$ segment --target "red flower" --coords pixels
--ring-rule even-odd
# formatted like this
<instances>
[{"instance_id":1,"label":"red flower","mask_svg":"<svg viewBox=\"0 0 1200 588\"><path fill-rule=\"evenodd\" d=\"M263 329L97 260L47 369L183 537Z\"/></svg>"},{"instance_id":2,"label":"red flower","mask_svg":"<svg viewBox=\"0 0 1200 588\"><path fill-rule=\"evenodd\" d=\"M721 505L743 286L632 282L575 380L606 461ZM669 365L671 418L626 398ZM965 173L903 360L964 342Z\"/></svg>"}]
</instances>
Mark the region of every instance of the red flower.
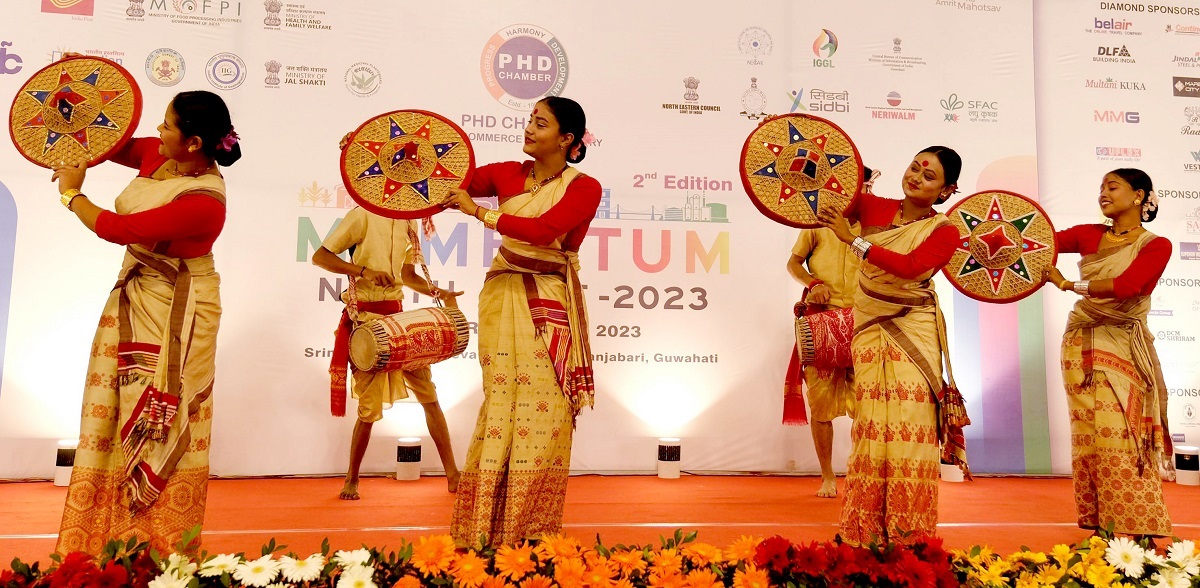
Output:
<instances>
[{"instance_id":1,"label":"red flower","mask_svg":"<svg viewBox=\"0 0 1200 588\"><path fill-rule=\"evenodd\" d=\"M782 572L788 568L789 560L789 551L792 547L792 542L776 534L762 541L756 548L754 562L757 567L776 572Z\"/></svg>"},{"instance_id":2,"label":"red flower","mask_svg":"<svg viewBox=\"0 0 1200 588\"><path fill-rule=\"evenodd\" d=\"M826 550L822 548L815 542L811 542L806 546L796 545L791 562L791 569L793 573L818 577L824 574L829 565L829 556Z\"/></svg>"},{"instance_id":3,"label":"red flower","mask_svg":"<svg viewBox=\"0 0 1200 588\"><path fill-rule=\"evenodd\" d=\"M131 567L129 571L131 575L129 579L129 584L135 588L144 588L151 581L161 573L158 567L150 556L148 549L140 553L133 559Z\"/></svg>"},{"instance_id":4,"label":"red flower","mask_svg":"<svg viewBox=\"0 0 1200 588\"><path fill-rule=\"evenodd\" d=\"M128 583L129 575L128 570L121 564L114 560L106 563L103 569L100 573L94 575L90 588L120 588Z\"/></svg>"},{"instance_id":5,"label":"red flower","mask_svg":"<svg viewBox=\"0 0 1200 588\"><path fill-rule=\"evenodd\" d=\"M67 555L59 566L46 576L50 587L51 588L79 588L84 586L89 576L98 571L91 555L81 552L74 552Z\"/></svg>"}]
</instances>

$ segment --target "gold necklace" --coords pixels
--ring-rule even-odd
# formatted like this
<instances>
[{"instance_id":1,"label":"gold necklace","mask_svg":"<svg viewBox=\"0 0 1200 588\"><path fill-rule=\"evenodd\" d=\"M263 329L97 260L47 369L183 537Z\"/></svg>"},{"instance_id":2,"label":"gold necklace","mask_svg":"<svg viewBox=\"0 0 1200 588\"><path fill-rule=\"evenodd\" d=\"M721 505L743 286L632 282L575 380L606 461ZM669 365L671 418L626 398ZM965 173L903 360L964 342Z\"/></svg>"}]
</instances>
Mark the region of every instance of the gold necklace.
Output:
<instances>
[{"instance_id":1,"label":"gold necklace","mask_svg":"<svg viewBox=\"0 0 1200 588\"><path fill-rule=\"evenodd\" d=\"M1120 232L1116 232L1115 227L1110 226L1108 230L1104 233L1104 237L1111 242L1116 243L1124 242L1129 238L1124 236L1141 226L1140 224Z\"/></svg>"},{"instance_id":2,"label":"gold necklace","mask_svg":"<svg viewBox=\"0 0 1200 588\"><path fill-rule=\"evenodd\" d=\"M210 171L213 167L211 164L203 169L195 172L179 172L179 161L174 161L173 169L168 169L167 172L177 177L197 177Z\"/></svg>"},{"instance_id":3,"label":"gold necklace","mask_svg":"<svg viewBox=\"0 0 1200 588\"><path fill-rule=\"evenodd\" d=\"M560 177L569 166L565 166L557 173L539 182L536 180L532 166L531 167L529 174L530 179L534 181L529 190L530 194L535 194L546 184Z\"/></svg>"}]
</instances>

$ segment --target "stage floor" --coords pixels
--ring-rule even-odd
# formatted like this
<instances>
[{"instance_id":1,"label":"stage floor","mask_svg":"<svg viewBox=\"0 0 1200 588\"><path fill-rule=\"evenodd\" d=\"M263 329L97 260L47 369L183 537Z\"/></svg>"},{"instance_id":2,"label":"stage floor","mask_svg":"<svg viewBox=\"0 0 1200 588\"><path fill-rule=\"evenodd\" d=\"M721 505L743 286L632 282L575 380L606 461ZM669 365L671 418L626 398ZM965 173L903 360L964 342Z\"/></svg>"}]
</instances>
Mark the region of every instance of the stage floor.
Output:
<instances>
[{"instance_id":1,"label":"stage floor","mask_svg":"<svg viewBox=\"0 0 1200 588\"><path fill-rule=\"evenodd\" d=\"M816 498L819 478L782 476L685 476L675 481L648 476L573 476L569 483L563 531L590 546L598 534L606 544L654 542L678 528L699 531L699 539L722 547L742 535L770 536L777 533L795 541L832 540L837 528L841 500ZM221 479L210 481L203 548L211 552L254 552L272 537L303 556L316 551L327 536L335 549L352 549L364 545L395 547L403 539L447 532L454 497L446 491L445 478L427 477L415 482L399 482L386 478L364 478L359 502L338 500L341 478ZM939 532L950 548L985 543L1004 553L1024 546L1043 551L1058 543L1075 543L1091 534L1076 527L1070 478L980 478L968 483L940 483ZM66 491L47 482L0 483L0 562L7 564L15 555L27 561L44 560L53 550ZM1200 488L1166 483L1165 498L1178 537L1200 540Z\"/></svg>"}]
</instances>

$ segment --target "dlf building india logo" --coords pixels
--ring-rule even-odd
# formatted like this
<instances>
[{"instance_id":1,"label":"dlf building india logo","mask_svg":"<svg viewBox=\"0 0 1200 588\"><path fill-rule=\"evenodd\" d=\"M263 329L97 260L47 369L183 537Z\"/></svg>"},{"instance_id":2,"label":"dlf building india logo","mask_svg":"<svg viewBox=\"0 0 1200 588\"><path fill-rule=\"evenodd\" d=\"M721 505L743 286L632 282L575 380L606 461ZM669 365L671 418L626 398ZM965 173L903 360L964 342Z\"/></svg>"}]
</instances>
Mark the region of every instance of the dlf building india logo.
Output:
<instances>
[{"instance_id":1,"label":"dlf building india logo","mask_svg":"<svg viewBox=\"0 0 1200 588\"><path fill-rule=\"evenodd\" d=\"M569 67L565 50L560 41L548 31L534 25L518 24L507 27L493 35L485 45L481 57L481 75L488 92L499 102L513 109L528 110L539 100L547 96L561 94L567 82Z\"/></svg>"},{"instance_id":2,"label":"dlf building india logo","mask_svg":"<svg viewBox=\"0 0 1200 588\"><path fill-rule=\"evenodd\" d=\"M41 11L44 13L54 13L89 16L92 16L94 12L94 0L42 0L41 5Z\"/></svg>"}]
</instances>

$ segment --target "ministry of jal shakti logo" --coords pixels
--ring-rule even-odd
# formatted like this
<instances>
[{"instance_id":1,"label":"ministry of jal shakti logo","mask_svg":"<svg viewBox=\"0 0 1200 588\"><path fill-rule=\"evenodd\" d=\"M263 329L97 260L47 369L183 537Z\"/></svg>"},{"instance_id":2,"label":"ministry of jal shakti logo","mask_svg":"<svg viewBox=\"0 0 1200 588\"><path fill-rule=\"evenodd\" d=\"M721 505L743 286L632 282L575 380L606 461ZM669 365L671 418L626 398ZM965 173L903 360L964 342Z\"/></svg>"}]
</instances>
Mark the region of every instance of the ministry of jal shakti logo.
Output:
<instances>
[{"instance_id":1,"label":"ministry of jal shakti logo","mask_svg":"<svg viewBox=\"0 0 1200 588\"><path fill-rule=\"evenodd\" d=\"M552 33L535 25L515 24L498 31L486 43L481 56L481 75L488 92L500 103L517 110L528 110L539 100L550 95L560 95L568 79L569 67L566 53L561 43Z\"/></svg>"}]
</instances>

